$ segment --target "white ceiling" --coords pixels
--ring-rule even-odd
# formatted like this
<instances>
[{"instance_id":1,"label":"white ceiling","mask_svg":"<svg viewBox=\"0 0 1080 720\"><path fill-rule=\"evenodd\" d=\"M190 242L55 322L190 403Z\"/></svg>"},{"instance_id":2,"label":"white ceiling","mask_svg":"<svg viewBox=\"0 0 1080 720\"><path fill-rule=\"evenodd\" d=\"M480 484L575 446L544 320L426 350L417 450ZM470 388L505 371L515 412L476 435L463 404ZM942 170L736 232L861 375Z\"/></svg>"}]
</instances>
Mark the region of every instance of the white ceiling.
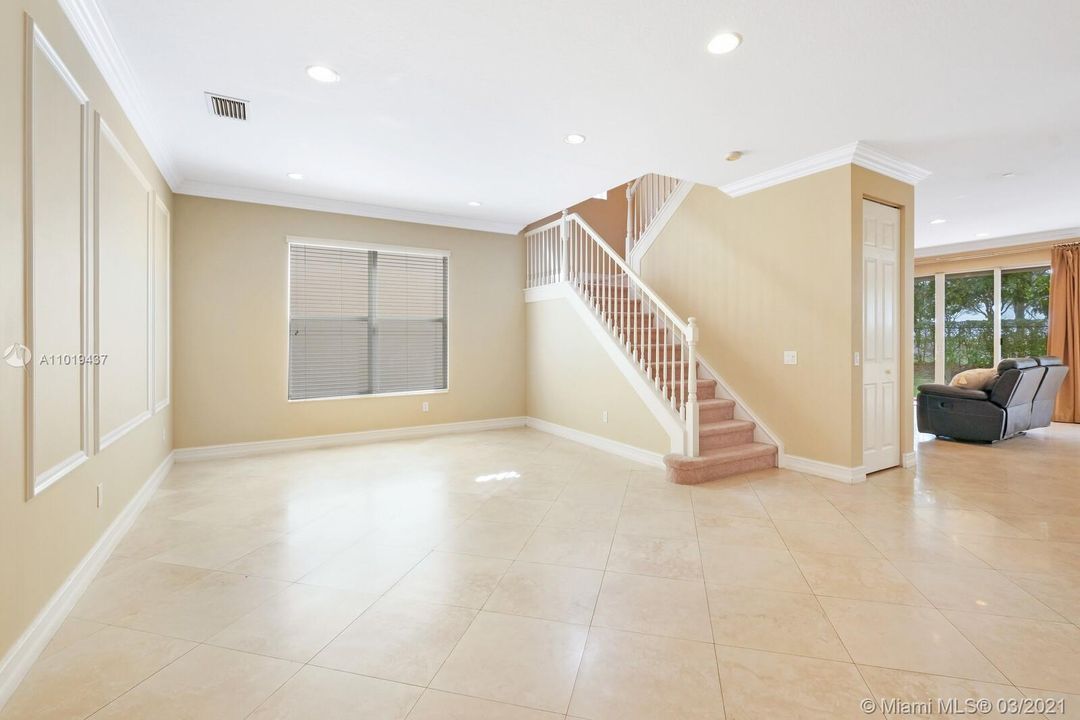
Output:
<instances>
[{"instance_id":1,"label":"white ceiling","mask_svg":"<svg viewBox=\"0 0 1080 720\"><path fill-rule=\"evenodd\" d=\"M177 187L210 194L230 188L294 194L450 216L449 224L512 229L646 172L654 171L720 186L858 140L933 172L917 189L918 246L973 241L979 232L995 237L1080 226L1080 3L1075 0L830 0L679 0L455 0L312 0L96 0L132 76L125 100L137 105L156 157L166 156ZM204 90L251 100L251 117L247 123L212 118L205 109ZM721 30L737 30L746 40L728 56L708 56L703 46ZM304 74L309 64L327 64L342 73L338 85L318 85ZM565 145L561 137L575 131L589 137L581 146ZM746 152L737 164L723 161L733 148ZM93 7L93 0L63 0L69 6ZM288 180L287 172L302 172L306 180Z\"/></svg>"}]
</instances>

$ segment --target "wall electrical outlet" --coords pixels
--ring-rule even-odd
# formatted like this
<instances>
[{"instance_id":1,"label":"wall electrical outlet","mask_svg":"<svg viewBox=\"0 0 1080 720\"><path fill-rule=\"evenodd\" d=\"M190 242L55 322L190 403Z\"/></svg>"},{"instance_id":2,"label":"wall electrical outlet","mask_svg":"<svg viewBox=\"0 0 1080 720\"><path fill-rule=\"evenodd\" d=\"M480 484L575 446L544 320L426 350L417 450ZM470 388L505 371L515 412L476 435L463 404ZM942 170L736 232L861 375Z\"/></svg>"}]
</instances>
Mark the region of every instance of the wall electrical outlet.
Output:
<instances>
[{"instance_id":1,"label":"wall electrical outlet","mask_svg":"<svg viewBox=\"0 0 1080 720\"><path fill-rule=\"evenodd\" d=\"M602 410L602 422L607 424L608 420L608 413L605 409L603 412Z\"/></svg>"},{"instance_id":2,"label":"wall electrical outlet","mask_svg":"<svg viewBox=\"0 0 1080 720\"><path fill-rule=\"evenodd\" d=\"M422 403L422 412L425 413L429 412L429 403L425 401L425 402Z\"/></svg>"},{"instance_id":3,"label":"wall electrical outlet","mask_svg":"<svg viewBox=\"0 0 1080 720\"><path fill-rule=\"evenodd\" d=\"M797 351L791 350L786 350L783 355L784 365L797 365Z\"/></svg>"},{"instance_id":4,"label":"wall electrical outlet","mask_svg":"<svg viewBox=\"0 0 1080 720\"><path fill-rule=\"evenodd\" d=\"M860 353L856 351L857 352L854 352L853 358L854 366L860 366L861 362L861 358Z\"/></svg>"},{"instance_id":5,"label":"wall electrical outlet","mask_svg":"<svg viewBox=\"0 0 1080 720\"><path fill-rule=\"evenodd\" d=\"M99 483L96 487L96 507L101 508L103 504L103 485Z\"/></svg>"}]
</instances>

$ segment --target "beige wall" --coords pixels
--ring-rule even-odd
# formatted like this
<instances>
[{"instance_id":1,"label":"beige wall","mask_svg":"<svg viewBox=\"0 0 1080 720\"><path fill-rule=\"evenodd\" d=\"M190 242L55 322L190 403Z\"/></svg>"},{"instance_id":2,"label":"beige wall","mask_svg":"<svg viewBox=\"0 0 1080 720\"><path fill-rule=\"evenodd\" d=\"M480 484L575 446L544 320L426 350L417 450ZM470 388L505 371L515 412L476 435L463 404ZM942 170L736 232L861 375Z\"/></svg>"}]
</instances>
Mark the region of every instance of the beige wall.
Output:
<instances>
[{"instance_id":1,"label":"beige wall","mask_svg":"<svg viewBox=\"0 0 1080 720\"><path fill-rule=\"evenodd\" d=\"M912 206L910 199L886 178L847 165L735 198L707 186L695 187L642 260L642 277L682 316L695 316L701 328L700 353L784 444L788 454L847 467L861 466L861 371L853 365L853 353L861 348L861 196ZM912 242L908 210L904 213L905 254L910 258ZM783 365L784 350L798 351L798 365ZM910 450L910 431L903 447ZM905 372L910 374L910 352Z\"/></svg>"},{"instance_id":2,"label":"beige wall","mask_svg":"<svg viewBox=\"0 0 1080 720\"><path fill-rule=\"evenodd\" d=\"M25 183L24 12L31 16L89 100L86 158L91 161L85 189L92 203L95 179L99 191L100 246L119 260L139 262L126 277L141 293L124 308L142 319L137 328L128 326L128 318L99 305L101 325L109 327L108 347L98 347L101 352L117 353L129 349L143 354L137 382L147 389L147 324L148 302L147 231L131 233L131 220L145 222L157 200L168 211L172 195L54 0L16 0L0 4L0 95L5 109L0 119L0 346L25 341L26 289L24 282L25 223L24 200L30 195ZM0 366L0 485L0 656L7 651L167 454L171 445L171 407L165 406L100 451L87 460L28 501L26 489L28 427L23 415L27 370ZM37 52L31 88L39 137L32 167L37 189L33 246L39 264L37 301L34 310L35 359L42 354L79 352L71 322L78 323L81 312L68 291L76 274L69 261L78 258L78 226L56 222L61 217L78 217L81 183L52 183L51 179L69 177L79 163L80 142L67 142L78 129L79 99L54 76L42 53ZM52 435L52 428L67 427L82 410L73 385L55 393L57 377L35 365L37 393L33 439L39 467L71 452L72 437ZM93 167L93 145L100 140L93 113L99 113L127 158L120 166ZM107 416L115 409L132 411L144 409L151 400L144 395L135 408L106 387L95 400ZM118 240L121 236L140 249L130 258ZM96 486L103 485L104 507L96 508ZM41 452L45 439L64 445Z\"/></svg>"},{"instance_id":3,"label":"beige wall","mask_svg":"<svg viewBox=\"0 0 1080 720\"><path fill-rule=\"evenodd\" d=\"M626 195L627 183L608 190L606 199L590 198L567 209L569 213L578 213L612 248L620 256L624 256L627 225L627 202ZM561 213L555 213L530 224L523 229L524 232L557 219Z\"/></svg>"},{"instance_id":4,"label":"beige wall","mask_svg":"<svg viewBox=\"0 0 1080 720\"><path fill-rule=\"evenodd\" d=\"M524 358L523 247L514 236L177 195L174 216L174 376L176 419L176 448L191 447L516 416L524 415ZM287 295L287 235L444 249L450 251L449 392L422 396L374 397L291 402L286 401ZM430 402L430 413L420 412L423 401Z\"/></svg>"},{"instance_id":5,"label":"beige wall","mask_svg":"<svg viewBox=\"0 0 1080 720\"><path fill-rule=\"evenodd\" d=\"M669 453L670 441L667 433L645 405L574 309L565 298L527 303L526 308L526 336L527 370L526 403L529 416L658 453ZM608 411L608 422L604 423L601 416L604 411Z\"/></svg>"}]
</instances>

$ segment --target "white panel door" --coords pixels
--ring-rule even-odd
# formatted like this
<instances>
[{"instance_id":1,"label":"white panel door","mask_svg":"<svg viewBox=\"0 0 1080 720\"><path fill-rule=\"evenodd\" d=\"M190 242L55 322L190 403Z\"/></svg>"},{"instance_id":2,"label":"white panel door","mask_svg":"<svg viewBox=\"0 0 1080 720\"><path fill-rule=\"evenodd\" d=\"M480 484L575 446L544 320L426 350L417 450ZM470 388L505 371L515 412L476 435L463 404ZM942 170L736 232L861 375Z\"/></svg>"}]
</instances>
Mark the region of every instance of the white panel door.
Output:
<instances>
[{"instance_id":1,"label":"white panel door","mask_svg":"<svg viewBox=\"0 0 1080 720\"><path fill-rule=\"evenodd\" d=\"M863 204L863 419L864 466L868 473L900 464L899 359L899 266L900 218L898 209L864 199Z\"/></svg>"}]
</instances>

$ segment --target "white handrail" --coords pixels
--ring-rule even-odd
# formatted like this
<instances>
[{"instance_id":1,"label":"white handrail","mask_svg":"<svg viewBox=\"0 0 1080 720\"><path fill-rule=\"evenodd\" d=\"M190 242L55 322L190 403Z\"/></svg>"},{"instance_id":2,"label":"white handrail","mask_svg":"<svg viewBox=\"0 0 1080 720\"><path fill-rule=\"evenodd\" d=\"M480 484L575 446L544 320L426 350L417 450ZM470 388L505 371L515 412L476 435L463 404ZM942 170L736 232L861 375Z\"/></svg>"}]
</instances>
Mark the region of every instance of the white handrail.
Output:
<instances>
[{"instance_id":1,"label":"white handrail","mask_svg":"<svg viewBox=\"0 0 1080 720\"><path fill-rule=\"evenodd\" d=\"M530 288L563 282L569 283L593 310L686 427L684 452L692 457L698 454L697 346L698 330L694 318L683 321L627 264L579 214L564 212L560 218L526 233L526 286Z\"/></svg>"},{"instance_id":2,"label":"white handrail","mask_svg":"<svg viewBox=\"0 0 1080 720\"><path fill-rule=\"evenodd\" d=\"M572 213L566 218L576 221L593 240L612 260L615 264L630 280L633 287L650 298L657 307L685 333L689 331L689 325L685 322L662 300L658 294L649 287L603 239L578 213Z\"/></svg>"}]
</instances>

